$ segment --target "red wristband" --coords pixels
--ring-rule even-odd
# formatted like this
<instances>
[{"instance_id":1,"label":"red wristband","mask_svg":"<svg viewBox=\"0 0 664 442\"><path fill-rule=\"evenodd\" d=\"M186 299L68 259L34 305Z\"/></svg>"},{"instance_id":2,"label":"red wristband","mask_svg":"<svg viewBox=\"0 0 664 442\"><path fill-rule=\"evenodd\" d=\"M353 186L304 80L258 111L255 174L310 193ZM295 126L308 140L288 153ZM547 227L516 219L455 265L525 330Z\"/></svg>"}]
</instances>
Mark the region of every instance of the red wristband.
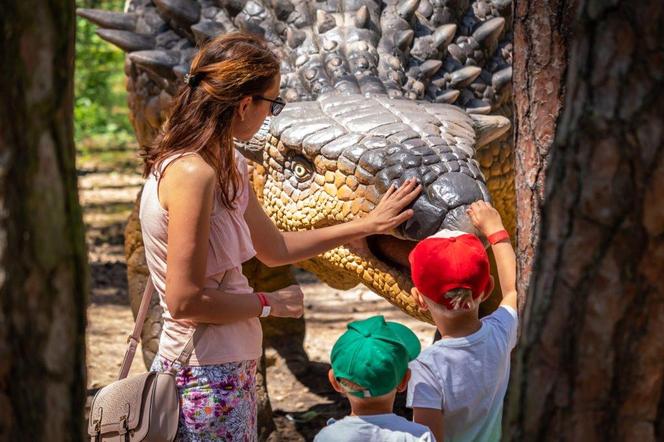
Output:
<instances>
[{"instance_id":1,"label":"red wristband","mask_svg":"<svg viewBox=\"0 0 664 442\"><path fill-rule=\"evenodd\" d=\"M509 235L507 231L505 230L501 230L487 236L487 239L491 245L494 245L505 240L509 240Z\"/></svg>"},{"instance_id":2,"label":"red wristband","mask_svg":"<svg viewBox=\"0 0 664 442\"><path fill-rule=\"evenodd\" d=\"M256 292L256 294L258 297L261 304L261 307L269 306L270 305L264 293L260 292Z\"/></svg>"}]
</instances>

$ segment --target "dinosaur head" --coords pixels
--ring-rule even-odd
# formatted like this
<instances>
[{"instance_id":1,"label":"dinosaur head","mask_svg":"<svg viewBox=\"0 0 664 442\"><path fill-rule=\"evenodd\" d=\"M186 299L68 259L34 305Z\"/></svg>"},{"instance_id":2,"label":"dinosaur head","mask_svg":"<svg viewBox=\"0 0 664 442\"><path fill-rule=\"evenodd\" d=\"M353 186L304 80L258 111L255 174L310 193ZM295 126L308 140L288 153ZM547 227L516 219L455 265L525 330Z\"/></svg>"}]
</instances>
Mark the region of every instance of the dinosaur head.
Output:
<instances>
[{"instance_id":1,"label":"dinosaur head","mask_svg":"<svg viewBox=\"0 0 664 442\"><path fill-rule=\"evenodd\" d=\"M238 145L239 150L257 165L255 187L264 208L280 229L289 231L313 229L348 221L364 216L373 209L390 186L415 176L422 185L423 191L413 205L414 216L389 235L370 236L335 249L301 265L313 270L332 286L347 287L362 282L378 293L391 292L389 298L402 309L413 310L412 302L400 303L400 299L407 297L411 287L407 255L416 242L444 228L473 232L473 227L465 213L467 206L478 199L490 200L483 175L474 157L475 151L505 133L510 127L509 119L502 117L469 114L454 106L376 96L327 94L314 101L290 103L279 116L267 121L251 142Z\"/></svg>"},{"instance_id":2,"label":"dinosaur head","mask_svg":"<svg viewBox=\"0 0 664 442\"><path fill-rule=\"evenodd\" d=\"M100 26L99 35L127 52L125 68L131 120L140 143L146 145L154 138L200 44L218 35L239 30L261 34L281 61L281 95L290 103L279 116L266 123L254 139L237 147L254 163L253 183L266 211L282 230L311 229L354 219L372 211L388 187L415 175L425 188L412 207L416 215L389 235L369 237L343 246L301 264L335 287L347 288L362 282L411 315L422 318L409 295L410 281L406 258L414 242L443 228L473 230L465 215L465 207L474 200L492 198L510 225L515 211L510 143L492 140L509 130L510 107L511 63L511 0L469 0L465 1L405 0L128 0L124 13L82 9L77 13Z\"/></svg>"}]
</instances>

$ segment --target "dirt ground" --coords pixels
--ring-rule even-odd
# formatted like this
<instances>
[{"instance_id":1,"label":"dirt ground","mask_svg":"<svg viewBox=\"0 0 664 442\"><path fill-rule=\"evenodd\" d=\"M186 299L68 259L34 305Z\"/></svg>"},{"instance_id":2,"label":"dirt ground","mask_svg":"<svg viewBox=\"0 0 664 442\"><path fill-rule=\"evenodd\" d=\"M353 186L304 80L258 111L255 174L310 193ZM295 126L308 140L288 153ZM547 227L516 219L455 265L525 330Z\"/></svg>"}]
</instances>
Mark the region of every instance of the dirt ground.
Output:
<instances>
[{"instance_id":1,"label":"dirt ground","mask_svg":"<svg viewBox=\"0 0 664 442\"><path fill-rule=\"evenodd\" d=\"M116 378L125 349L126 338L134 325L127 296L126 269L123 246L124 225L142 182L134 149L105 150L101 156L90 150L78 160L80 196L84 209L92 282L92 289L88 311L87 353L88 389L90 395ZM278 430L271 439L289 441L311 440L330 417L341 418L348 412L347 403L328 385L329 353L334 342L344 330L347 322L382 313L387 319L401 322L413 329L425 347L433 340L434 327L411 318L362 286L346 291L335 290L319 282L315 276L299 270L297 274L305 295L306 336L304 346L310 360L306 370L296 376L289 370L283 358L273 348L266 349L268 390ZM130 373L139 373L145 370L139 349ZM397 410L407 416L403 394L397 398Z\"/></svg>"}]
</instances>

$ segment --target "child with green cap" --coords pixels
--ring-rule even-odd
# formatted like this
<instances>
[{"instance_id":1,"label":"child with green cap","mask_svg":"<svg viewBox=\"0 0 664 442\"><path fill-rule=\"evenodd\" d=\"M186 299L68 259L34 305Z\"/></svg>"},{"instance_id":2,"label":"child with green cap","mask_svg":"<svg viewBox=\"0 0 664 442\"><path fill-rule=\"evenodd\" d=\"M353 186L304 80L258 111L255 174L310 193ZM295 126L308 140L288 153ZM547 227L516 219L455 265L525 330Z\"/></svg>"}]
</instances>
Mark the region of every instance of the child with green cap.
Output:
<instances>
[{"instance_id":1,"label":"child with green cap","mask_svg":"<svg viewBox=\"0 0 664 442\"><path fill-rule=\"evenodd\" d=\"M343 442L387 442L436 441L427 427L410 421L393 413L393 406L397 391L401 392L406 389L410 375L408 363L416 358L420 351L420 342L413 332L403 325L393 322L386 322L383 316L374 316L365 320L348 323L347 330L336 342L331 353L331 368L328 374L330 382L335 390L348 398L351 408L351 415L337 421L330 419L327 426L316 435L314 442Z\"/></svg>"}]
</instances>

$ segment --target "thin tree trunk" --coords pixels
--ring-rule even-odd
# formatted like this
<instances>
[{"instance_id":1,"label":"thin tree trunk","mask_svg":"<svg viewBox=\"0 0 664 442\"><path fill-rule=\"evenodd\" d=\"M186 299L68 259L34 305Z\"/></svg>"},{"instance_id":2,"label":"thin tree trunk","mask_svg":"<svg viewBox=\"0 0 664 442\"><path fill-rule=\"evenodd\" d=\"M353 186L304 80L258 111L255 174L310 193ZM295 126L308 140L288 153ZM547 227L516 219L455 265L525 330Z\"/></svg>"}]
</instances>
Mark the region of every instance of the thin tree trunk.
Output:
<instances>
[{"instance_id":1,"label":"thin tree trunk","mask_svg":"<svg viewBox=\"0 0 664 442\"><path fill-rule=\"evenodd\" d=\"M639 1L585 2L571 6L575 21L569 38L564 108L558 125L549 129L557 134L552 148L541 221L541 240L538 246L526 305L525 324L516 357L507 409L505 440L620 441L651 441L664 439L664 268L664 49L664 5L661 0ZM539 17L564 11L564 5L523 2L516 9L529 11L527 20L538 22ZM531 27L531 39L548 45L546 26ZM526 118L536 129L541 123L533 112Z\"/></svg>"},{"instance_id":2,"label":"thin tree trunk","mask_svg":"<svg viewBox=\"0 0 664 442\"><path fill-rule=\"evenodd\" d=\"M83 439L83 419L85 396L84 336L88 281L83 227L78 199L72 124L74 40L74 3L70 0L39 2L32 0L12 0L3 3L0 24L2 67L0 71L0 440L17 441L74 441Z\"/></svg>"},{"instance_id":3,"label":"thin tree trunk","mask_svg":"<svg viewBox=\"0 0 664 442\"><path fill-rule=\"evenodd\" d=\"M544 193L544 183L556 126L562 109L565 91L564 78L567 67L567 41L569 21L568 10L564 0L516 1L514 31L514 73L513 82L515 114L514 122L515 130L515 166L518 171L515 176L517 215L517 244L519 305L522 312L536 246L539 241L540 212Z\"/></svg>"}]
</instances>

